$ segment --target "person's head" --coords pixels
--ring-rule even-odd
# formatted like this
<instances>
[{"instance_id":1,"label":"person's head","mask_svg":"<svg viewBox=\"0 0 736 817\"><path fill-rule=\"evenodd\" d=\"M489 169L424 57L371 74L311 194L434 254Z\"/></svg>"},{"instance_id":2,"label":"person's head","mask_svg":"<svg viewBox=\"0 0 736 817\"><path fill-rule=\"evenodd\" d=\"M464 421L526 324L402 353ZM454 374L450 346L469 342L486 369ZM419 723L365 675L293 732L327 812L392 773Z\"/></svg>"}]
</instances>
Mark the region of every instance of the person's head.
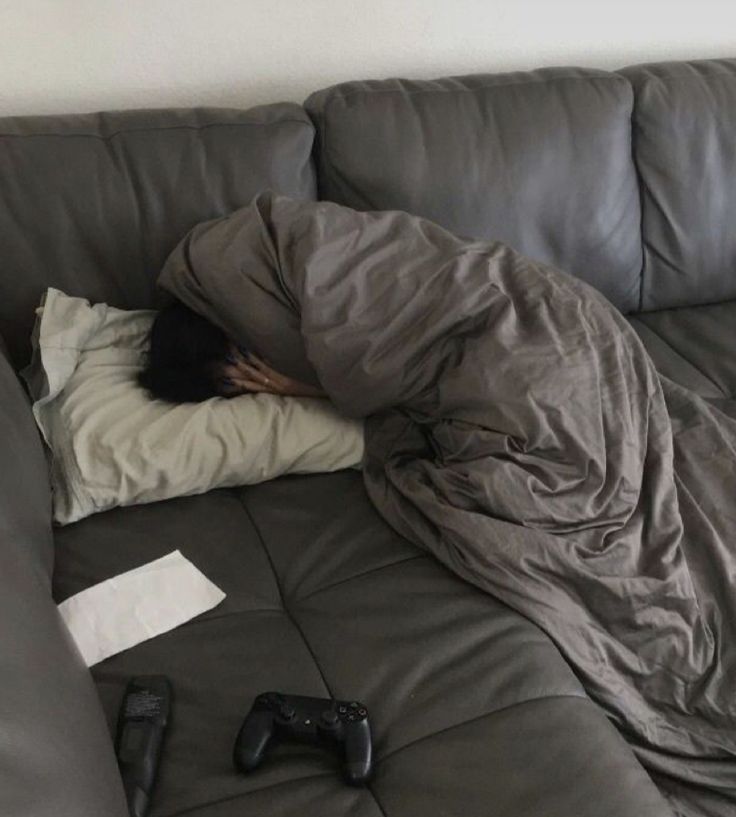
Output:
<instances>
[{"instance_id":1,"label":"person's head","mask_svg":"<svg viewBox=\"0 0 736 817\"><path fill-rule=\"evenodd\" d=\"M151 330L149 355L146 367L139 375L139 383L155 397L172 402L198 402L217 396L232 396L229 392L223 371L228 357L232 352L233 344L221 329L180 302L176 302L161 310L156 317Z\"/></svg>"}]
</instances>

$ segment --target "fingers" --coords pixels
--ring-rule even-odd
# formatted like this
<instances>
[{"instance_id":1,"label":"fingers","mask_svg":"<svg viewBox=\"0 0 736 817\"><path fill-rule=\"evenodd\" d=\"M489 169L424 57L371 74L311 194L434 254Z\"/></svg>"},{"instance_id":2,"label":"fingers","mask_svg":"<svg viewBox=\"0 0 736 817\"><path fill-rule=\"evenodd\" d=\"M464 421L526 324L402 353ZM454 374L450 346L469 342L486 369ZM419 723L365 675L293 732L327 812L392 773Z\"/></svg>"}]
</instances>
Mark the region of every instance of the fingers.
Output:
<instances>
[{"instance_id":1,"label":"fingers","mask_svg":"<svg viewBox=\"0 0 736 817\"><path fill-rule=\"evenodd\" d=\"M266 376L272 379L280 374L273 369L263 360L250 353L244 363L244 365L252 368Z\"/></svg>"},{"instance_id":2,"label":"fingers","mask_svg":"<svg viewBox=\"0 0 736 817\"><path fill-rule=\"evenodd\" d=\"M280 393L286 386L288 382L288 378L273 369L255 357L254 359L258 363L254 363L240 359L226 368L225 372L226 376L249 380L257 383L276 393Z\"/></svg>"},{"instance_id":3,"label":"fingers","mask_svg":"<svg viewBox=\"0 0 736 817\"><path fill-rule=\"evenodd\" d=\"M241 393L240 387L236 384L234 380L226 377L223 377L218 380L217 388L218 394L224 397L234 397Z\"/></svg>"},{"instance_id":4,"label":"fingers","mask_svg":"<svg viewBox=\"0 0 736 817\"><path fill-rule=\"evenodd\" d=\"M277 395L287 393L290 380L270 367L265 361L250 353L233 346L226 358L227 362L221 369L221 381L224 391L229 395L234 395L246 392L268 393Z\"/></svg>"},{"instance_id":5,"label":"fingers","mask_svg":"<svg viewBox=\"0 0 736 817\"><path fill-rule=\"evenodd\" d=\"M274 377L269 378L269 373L249 364L250 363L242 362L239 367L244 376L247 376L254 380L264 383L268 380Z\"/></svg>"},{"instance_id":6,"label":"fingers","mask_svg":"<svg viewBox=\"0 0 736 817\"><path fill-rule=\"evenodd\" d=\"M265 357L259 357L251 352L246 352L243 356L248 360L257 365L265 366L267 368L271 365L271 361Z\"/></svg>"},{"instance_id":7,"label":"fingers","mask_svg":"<svg viewBox=\"0 0 736 817\"><path fill-rule=\"evenodd\" d=\"M235 354L231 353L226 359L230 365L226 367L231 369L233 373L249 374L257 379L267 377L272 380L278 377L279 373L274 370L263 361L250 353L246 357L241 354Z\"/></svg>"},{"instance_id":8,"label":"fingers","mask_svg":"<svg viewBox=\"0 0 736 817\"><path fill-rule=\"evenodd\" d=\"M263 393L275 393L270 386L261 382L245 379L238 380L238 385L245 391Z\"/></svg>"},{"instance_id":9,"label":"fingers","mask_svg":"<svg viewBox=\"0 0 736 817\"><path fill-rule=\"evenodd\" d=\"M238 361L223 367L222 372L223 379L240 382L246 380L254 382L261 386L268 385L269 378L258 370L243 361Z\"/></svg>"},{"instance_id":10,"label":"fingers","mask_svg":"<svg viewBox=\"0 0 736 817\"><path fill-rule=\"evenodd\" d=\"M248 393L260 393L279 394L280 392L277 386L271 383L264 383L263 380L256 380L246 377L232 376L220 378L222 392L227 396L235 396Z\"/></svg>"},{"instance_id":11,"label":"fingers","mask_svg":"<svg viewBox=\"0 0 736 817\"><path fill-rule=\"evenodd\" d=\"M267 360L258 357L253 353L245 349L234 344L231 344L229 352L226 359L232 364L236 365L239 362L244 361L264 370L273 371L270 367Z\"/></svg>"}]
</instances>

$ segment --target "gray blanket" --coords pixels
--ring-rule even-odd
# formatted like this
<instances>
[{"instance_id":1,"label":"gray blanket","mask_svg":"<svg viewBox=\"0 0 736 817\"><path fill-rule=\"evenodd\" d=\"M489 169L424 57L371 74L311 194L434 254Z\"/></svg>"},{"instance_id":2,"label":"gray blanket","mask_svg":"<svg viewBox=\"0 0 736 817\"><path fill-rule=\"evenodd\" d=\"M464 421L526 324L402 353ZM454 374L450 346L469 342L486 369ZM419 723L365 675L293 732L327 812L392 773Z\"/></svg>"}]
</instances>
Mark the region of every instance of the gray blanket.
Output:
<instances>
[{"instance_id":1,"label":"gray blanket","mask_svg":"<svg viewBox=\"0 0 736 817\"><path fill-rule=\"evenodd\" d=\"M682 814L736 814L736 420L658 374L635 332L605 298L581 281L522 256L503 244L463 239L426 220L396 211L360 212L328 202L300 202L266 191L234 214L196 226L169 257L158 284L290 375L322 385L344 414L367 418L365 481L372 502L393 527L463 577L531 619L549 634L582 680L590 696L602 706Z\"/></svg>"}]
</instances>

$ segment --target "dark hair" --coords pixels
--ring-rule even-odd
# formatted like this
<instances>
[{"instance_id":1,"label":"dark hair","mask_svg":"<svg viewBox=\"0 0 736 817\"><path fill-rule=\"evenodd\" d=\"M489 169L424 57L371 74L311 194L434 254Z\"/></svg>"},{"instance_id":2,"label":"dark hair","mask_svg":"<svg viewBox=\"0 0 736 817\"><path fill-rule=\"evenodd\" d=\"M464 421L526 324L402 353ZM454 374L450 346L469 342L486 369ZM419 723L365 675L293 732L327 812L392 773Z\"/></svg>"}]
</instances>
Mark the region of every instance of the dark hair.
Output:
<instances>
[{"instance_id":1,"label":"dark hair","mask_svg":"<svg viewBox=\"0 0 736 817\"><path fill-rule=\"evenodd\" d=\"M138 382L155 397L171 402L198 402L223 394L218 389L218 369L228 353L229 339L221 329L180 302L176 302L160 310L151 328L149 354L146 368L138 375Z\"/></svg>"}]
</instances>

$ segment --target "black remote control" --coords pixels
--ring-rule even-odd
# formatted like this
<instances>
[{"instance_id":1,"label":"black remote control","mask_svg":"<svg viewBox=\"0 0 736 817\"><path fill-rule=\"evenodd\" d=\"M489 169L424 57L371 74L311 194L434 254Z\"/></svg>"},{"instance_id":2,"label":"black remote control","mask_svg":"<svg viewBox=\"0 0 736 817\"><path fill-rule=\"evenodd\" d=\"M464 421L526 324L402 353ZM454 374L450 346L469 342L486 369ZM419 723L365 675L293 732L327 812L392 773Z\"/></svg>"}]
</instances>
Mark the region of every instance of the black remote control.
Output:
<instances>
[{"instance_id":1,"label":"black remote control","mask_svg":"<svg viewBox=\"0 0 736 817\"><path fill-rule=\"evenodd\" d=\"M234 761L237 769L243 772L251 772L259 766L271 745L280 741L296 741L325 746L337 752L341 756L343 776L347 783L358 786L363 785L369 780L372 770L372 746L367 707L357 701L339 701L332 699L320 699L274 692L258 694L238 734L234 749Z\"/></svg>"},{"instance_id":2,"label":"black remote control","mask_svg":"<svg viewBox=\"0 0 736 817\"><path fill-rule=\"evenodd\" d=\"M169 717L171 701L171 686L165 675L136 676L128 684L119 714L116 745L116 752L131 817L145 817L148 811L150 799L158 768L163 737Z\"/></svg>"}]
</instances>

